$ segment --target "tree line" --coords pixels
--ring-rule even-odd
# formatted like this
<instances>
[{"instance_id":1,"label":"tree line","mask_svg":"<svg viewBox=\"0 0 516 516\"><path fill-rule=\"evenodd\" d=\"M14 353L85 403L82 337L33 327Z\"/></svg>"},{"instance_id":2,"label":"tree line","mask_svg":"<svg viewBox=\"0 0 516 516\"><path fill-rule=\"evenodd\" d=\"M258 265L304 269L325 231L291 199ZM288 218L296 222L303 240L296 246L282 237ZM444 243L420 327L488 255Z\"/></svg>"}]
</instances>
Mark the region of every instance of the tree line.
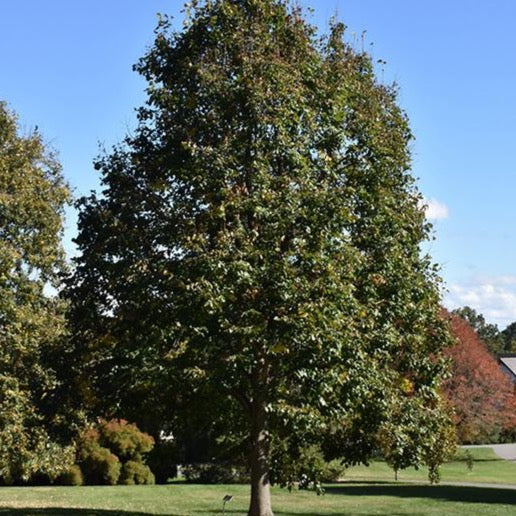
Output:
<instances>
[{"instance_id":1,"label":"tree line","mask_svg":"<svg viewBox=\"0 0 516 516\"><path fill-rule=\"evenodd\" d=\"M496 324L488 323L483 315L467 305L453 310L453 313L460 316L468 322L476 332L479 338L485 343L492 354L495 355L506 353L516 353L516 321L509 324L501 332Z\"/></svg>"}]
</instances>

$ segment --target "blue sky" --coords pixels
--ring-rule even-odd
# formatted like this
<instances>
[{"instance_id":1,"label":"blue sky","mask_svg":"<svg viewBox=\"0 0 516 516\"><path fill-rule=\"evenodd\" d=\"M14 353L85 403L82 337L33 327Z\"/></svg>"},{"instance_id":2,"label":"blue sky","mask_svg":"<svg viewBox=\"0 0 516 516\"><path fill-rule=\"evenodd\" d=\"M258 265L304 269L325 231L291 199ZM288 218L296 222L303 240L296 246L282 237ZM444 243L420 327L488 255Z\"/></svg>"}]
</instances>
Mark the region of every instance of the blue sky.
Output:
<instances>
[{"instance_id":1,"label":"blue sky","mask_svg":"<svg viewBox=\"0 0 516 516\"><path fill-rule=\"evenodd\" d=\"M348 27L350 38L366 30L365 42L375 58L388 61L380 73L388 83L394 80L400 85L400 103L408 113L416 139L413 145L414 173L430 206L428 214L435 224L435 240L428 245L446 283L445 304L451 308L468 304L502 327L516 319L516 203L512 202L516 191L516 156L514 152L516 131L516 68L513 63L516 47L516 2L509 0L474 2L470 0L342 0L301 1L315 9L311 20L323 29L335 11ZM144 83L130 68L152 43L157 11L172 14L180 28L182 0L20 0L0 2L0 53L2 60L0 95L18 113L22 127L29 130L36 125L47 140L59 153L65 175L78 197L99 185L91 164L101 144L109 148L135 125L134 108L144 102ZM76 219L70 209L65 246L73 253L71 241Z\"/></svg>"}]
</instances>

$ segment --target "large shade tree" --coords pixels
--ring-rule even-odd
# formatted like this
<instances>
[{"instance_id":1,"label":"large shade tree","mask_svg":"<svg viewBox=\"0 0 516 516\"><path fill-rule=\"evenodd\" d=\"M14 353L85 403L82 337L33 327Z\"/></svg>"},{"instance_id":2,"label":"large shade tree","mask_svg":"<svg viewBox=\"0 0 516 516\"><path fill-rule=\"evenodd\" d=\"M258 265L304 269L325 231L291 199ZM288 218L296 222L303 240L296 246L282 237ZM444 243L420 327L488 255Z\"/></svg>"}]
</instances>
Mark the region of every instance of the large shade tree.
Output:
<instances>
[{"instance_id":1,"label":"large shade tree","mask_svg":"<svg viewBox=\"0 0 516 516\"><path fill-rule=\"evenodd\" d=\"M45 364L45 359L51 349L59 345L64 333L64 313L62 302L50 294L50 287L57 287L64 264L61 237L63 225L63 208L69 200L69 191L62 178L60 166L53 155L46 149L41 136L36 132L24 136L19 134L16 117L4 103L0 103L0 374L0 483L28 481L36 473L56 474L64 463L64 450L49 437L48 428L52 425L51 416L45 409L44 398L54 388L55 376Z\"/></svg>"},{"instance_id":2,"label":"large shade tree","mask_svg":"<svg viewBox=\"0 0 516 516\"><path fill-rule=\"evenodd\" d=\"M97 162L104 191L81 200L76 271L69 288L75 332L76 354L87 357L84 389L91 398L95 381L109 381L114 398L134 404L144 392L169 406L189 394L213 392L212 404L225 397L234 401L244 424L237 426L249 445L252 489L249 515L272 515L269 493L271 454L289 453L324 435L326 452L345 456L347 462L366 460L374 450L381 427L394 419L404 399L409 401L403 423L409 425L441 413L437 385L443 367L437 356L448 335L439 315L438 279L428 257L421 255L419 245L429 235L419 195L410 172L410 132L406 117L396 103L396 89L377 82L370 57L345 43L343 25L334 22L328 37L319 38L297 9L275 0L223 0L192 3L182 31L174 32L165 17L160 22L154 44L135 68L148 82L148 102L138 111L139 125L134 135ZM428 433L426 443L438 444L436 434ZM413 462L423 460L423 453L413 453ZM274 454L274 465L285 462Z\"/></svg>"}]
</instances>

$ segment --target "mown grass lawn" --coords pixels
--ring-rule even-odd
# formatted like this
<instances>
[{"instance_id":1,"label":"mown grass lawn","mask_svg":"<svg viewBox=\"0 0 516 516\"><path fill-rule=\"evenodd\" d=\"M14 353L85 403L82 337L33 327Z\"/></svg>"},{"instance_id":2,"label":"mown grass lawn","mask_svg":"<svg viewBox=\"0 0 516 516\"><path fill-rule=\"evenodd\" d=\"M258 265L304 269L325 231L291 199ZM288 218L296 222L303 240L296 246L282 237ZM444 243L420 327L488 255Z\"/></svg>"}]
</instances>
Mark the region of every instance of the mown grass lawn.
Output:
<instances>
[{"instance_id":1,"label":"mown grass lawn","mask_svg":"<svg viewBox=\"0 0 516 516\"><path fill-rule=\"evenodd\" d=\"M222 498L226 493L234 496L233 500L228 504L226 515L245 515L248 502L249 488L243 485L211 486L173 484L165 486L68 487L0 488L0 515L27 516L139 516L155 514L179 516L193 515L198 516L222 514ZM329 486L325 495L317 497L313 492L301 492L289 493L278 488L273 488L273 504L276 516L385 515L397 516L450 515L468 515L506 516L516 513L516 491L504 489L396 484L390 483L378 484L349 483Z\"/></svg>"},{"instance_id":2,"label":"mown grass lawn","mask_svg":"<svg viewBox=\"0 0 516 516\"><path fill-rule=\"evenodd\" d=\"M469 450L474 462L471 470L467 467L466 450L460 450L452 461L442 466L441 471L441 478L443 482L470 482L500 484L516 484L516 463L500 459L491 448L478 448ZM357 466L347 469L344 479L368 481L374 480L389 481L394 480L394 472L382 461L374 461L368 466ZM418 481L425 482L429 476L426 467L419 470L409 469L398 472L398 481Z\"/></svg>"},{"instance_id":3,"label":"mown grass lawn","mask_svg":"<svg viewBox=\"0 0 516 516\"><path fill-rule=\"evenodd\" d=\"M433 486L421 483L415 484L392 481L393 474L383 462L375 462L369 468L361 467L349 469L344 483L328 485L325 496L316 496L313 492L301 491L290 493L279 488L273 488L273 504L276 516L384 515L397 516L499 515L508 516L516 513L516 490L483 487ZM0 515L25 516L141 516L155 514L174 516L204 516L222 514L222 497L230 493L234 498L227 506L226 515L246 515L250 487L243 485L191 485L175 483L164 486L64 487L0 487ZM489 450L472 450L475 460L474 469L470 472L461 457L444 467L443 481L515 483L516 465L499 459ZM406 480L424 480L425 472L406 472L400 475Z\"/></svg>"}]
</instances>

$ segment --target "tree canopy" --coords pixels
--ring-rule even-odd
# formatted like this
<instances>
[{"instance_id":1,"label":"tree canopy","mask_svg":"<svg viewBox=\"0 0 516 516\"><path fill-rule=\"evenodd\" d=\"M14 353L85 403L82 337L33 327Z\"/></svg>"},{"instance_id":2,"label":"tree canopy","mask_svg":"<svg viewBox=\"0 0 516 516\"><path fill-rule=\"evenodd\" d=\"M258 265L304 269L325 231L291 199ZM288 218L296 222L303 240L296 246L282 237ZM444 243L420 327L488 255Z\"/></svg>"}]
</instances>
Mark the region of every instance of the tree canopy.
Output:
<instances>
[{"instance_id":1,"label":"tree canopy","mask_svg":"<svg viewBox=\"0 0 516 516\"><path fill-rule=\"evenodd\" d=\"M503 352L513 353L516 352L516 322L513 322L507 326L501 333L502 338L504 343L503 348Z\"/></svg>"},{"instance_id":2,"label":"tree canopy","mask_svg":"<svg viewBox=\"0 0 516 516\"><path fill-rule=\"evenodd\" d=\"M450 378L443 385L445 394L455 408L454 420L460 442L465 444L476 443L496 442L503 431L514 431L516 424L515 410L516 400L513 383L501 369L498 363L467 320L453 314L451 318L452 331L456 344L445 351L452 363Z\"/></svg>"},{"instance_id":3,"label":"tree canopy","mask_svg":"<svg viewBox=\"0 0 516 516\"><path fill-rule=\"evenodd\" d=\"M479 338L487 347L494 356L501 353L513 353L516 349L516 322L512 322L501 332L496 324L487 323L483 314L468 306L464 306L453 310L452 313L457 315L467 321L477 334Z\"/></svg>"},{"instance_id":4,"label":"tree canopy","mask_svg":"<svg viewBox=\"0 0 516 516\"><path fill-rule=\"evenodd\" d=\"M36 131L26 136L19 135L16 116L7 109L5 102L0 104L0 369L0 481L6 483L27 480L36 473L54 474L62 465L64 451L49 437L44 424L44 413L41 406L47 392L53 387L54 377L42 359L46 349L55 346L64 331L62 302L45 292L45 288L58 286L59 274L63 269L63 252L60 242L63 224L63 207L69 200L69 191L63 180L60 167L54 156L46 149L41 136Z\"/></svg>"},{"instance_id":5,"label":"tree canopy","mask_svg":"<svg viewBox=\"0 0 516 516\"><path fill-rule=\"evenodd\" d=\"M134 135L97 161L104 191L81 200L76 270L68 288L77 345L90 359L92 389L105 371L118 405L152 391L168 406L195 393L214 392L212 400L231 399L245 425L240 433L249 447L252 490L249 515L272 515L269 494L270 470L304 444L324 440L327 453L345 457L346 462L367 461L377 446L380 429L396 420L402 405L404 429L443 414L437 389L443 366L438 354L447 341L447 328L439 316L439 279L428 256L421 256L420 245L430 230L420 206L421 197L410 173L410 131L406 116L396 103L396 88L378 83L370 57L345 42L345 26L333 22L328 36L319 37L298 9L276 0L221 0L192 3L182 31L174 32L168 19L162 16L153 45L135 68L148 81L148 102L138 110L139 125ZM421 445L439 447L438 433L420 431ZM413 464L430 458L418 448L410 457ZM160 393L176 391L164 400Z\"/></svg>"},{"instance_id":6,"label":"tree canopy","mask_svg":"<svg viewBox=\"0 0 516 516\"><path fill-rule=\"evenodd\" d=\"M505 340L503 335L496 324L488 323L483 315L467 305L460 308L455 309L452 313L460 317L468 322L477 334L479 338L483 341L490 351L495 355L503 350L505 346Z\"/></svg>"}]
</instances>

